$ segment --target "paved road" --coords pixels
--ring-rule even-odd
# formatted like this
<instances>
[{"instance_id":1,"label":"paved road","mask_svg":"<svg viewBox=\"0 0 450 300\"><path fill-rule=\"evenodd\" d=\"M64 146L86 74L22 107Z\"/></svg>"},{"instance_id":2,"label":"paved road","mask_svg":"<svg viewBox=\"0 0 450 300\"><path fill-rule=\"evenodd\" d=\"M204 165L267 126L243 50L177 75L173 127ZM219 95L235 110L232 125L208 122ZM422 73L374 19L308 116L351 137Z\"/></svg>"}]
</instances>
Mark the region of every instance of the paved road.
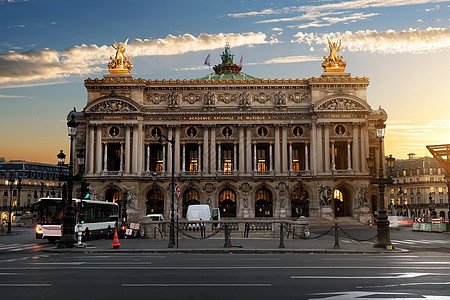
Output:
<instances>
[{"instance_id":1,"label":"paved road","mask_svg":"<svg viewBox=\"0 0 450 300\"><path fill-rule=\"evenodd\" d=\"M341 254L337 255L323 254L281 255L255 254L148 254L116 253L110 254L44 253L29 252L24 255L10 254L3 256L0 266L0 287L2 298L9 299L141 299L145 298L158 299L329 299L450 299L449 293L450 255L423 253L419 255L403 254L392 255L388 254Z\"/></svg>"},{"instance_id":2,"label":"paved road","mask_svg":"<svg viewBox=\"0 0 450 300\"><path fill-rule=\"evenodd\" d=\"M450 235L446 233L441 234L416 232L403 228L390 232L395 245L410 249L411 253L355 254L178 254L130 253L48 253L41 250L54 249L54 245L41 241L36 242L31 229L16 230L12 236L0 235L0 289L2 297L18 299L139 299L147 298L162 299L310 299L450 299ZM373 233L362 227L347 228L352 235L360 238L369 237ZM346 247L362 243L346 237L341 239L341 244ZM334 237L327 237L331 242ZM103 241L94 241L99 244Z\"/></svg>"}]
</instances>

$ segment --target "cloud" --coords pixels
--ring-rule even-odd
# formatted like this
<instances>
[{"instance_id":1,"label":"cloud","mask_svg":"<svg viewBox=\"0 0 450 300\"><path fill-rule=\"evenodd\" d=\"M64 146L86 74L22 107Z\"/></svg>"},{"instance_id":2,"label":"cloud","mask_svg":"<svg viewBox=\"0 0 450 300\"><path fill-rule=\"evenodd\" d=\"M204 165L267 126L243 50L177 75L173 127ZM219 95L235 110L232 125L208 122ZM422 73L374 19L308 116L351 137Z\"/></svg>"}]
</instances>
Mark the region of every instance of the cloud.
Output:
<instances>
[{"instance_id":1,"label":"cloud","mask_svg":"<svg viewBox=\"0 0 450 300\"><path fill-rule=\"evenodd\" d=\"M365 20L371 17L376 16L379 14L377 13L371 13L367 14L359 13L353 13L355 14L339 17L333 17L325 16L317 20L304 24L292 26L286 26L289 28L293 28L302 29L312 27L324 27L333 25L337 23L348 22L355 22Z\"/></svg>"},{"instance_id":2,"label":"cloud","mask_svg":"<svg viewBox=\"0 0 450 300\"><path fill-rule=\"evenodd\" d=\"M355 1L347 1L335 3L330 3L314 6L298 6L286 7L278 9L266 9L259 11L253 11L242 13L227 14L227 16L232 18L249 17L262 16L286 14L299 13L314 13L326 11L330 12L338 10L359 9L373 8L390 7L413 5L418 5L432 3L441 3L449 1L447 0L388 0L390 1L382 0L357 0ZM278 19L278 21L290 21L287 19Z\"/></svg>"},{"instance_id":3,"label":"cloud","mask_svg":"<svg viewBox=\"0 0 450 300\"><path fill-rule=\"evenodd\" d=\"M428 28L424 30L412 29L399 31L391 30L380 32L373 30L359 31L354 33L350 31L343 33L331 33L325 34L307 33L299 32L293 36L297 39L290 42L304 43L310 45L317 44L315 45L327 44L327 36L331 40L342 39L342 47L354 52L367 52L388 54L407 53L415 53L413 54L436 52L448 49L450 46L450 29L446 28Z\"/></svg>"},{"instance_id":4,"label":"cloud","mask_svg":"<svg viewBox=\"0 0 450 300\"><path fill-rule=\"evenodd\" d=\"M60 52L52 49L33 50L22 52L9 51L0 55L0 84L9 82L28 81L44 81L57 78L63 78L75 75L86 75L105 70L110 56L114 55L115 51L111 46L83 45L71 47ZM169 35L163 39L147 39L143 40L137 39L131 42L128 46L126 52L131 58L139 56L170 55L177 55L189 52L218 49L223 47L228 41L232 47L251 46L256 44L277 43L276 39L269 40L264 33L251 33L206 34L202 33L197 37L187 34L177 36Z\"/></svg>"},{"instance_id":5,"label":"cloud","mask_svg":"<svg viewBox=\"0 0 450 300\"><path fill-rule=\"evenodd\" d=\"M312 61L320 61L324 59L322 57L310 56L287 56L285 57L278 57L267 60L263 62L248 63L245 65L253 65L272 64L295 63L307 62Z\"/></svg>"},{"instance_id":6,"label":"cloud","mask_svg":"<svg viewBox=\"0 0 450 300\"><path fill-rule=\"evenodd\" d=\"M25 98L25 96L11 95L4 95L0 94L0 98Z\"/></svg>"}]
</instances>

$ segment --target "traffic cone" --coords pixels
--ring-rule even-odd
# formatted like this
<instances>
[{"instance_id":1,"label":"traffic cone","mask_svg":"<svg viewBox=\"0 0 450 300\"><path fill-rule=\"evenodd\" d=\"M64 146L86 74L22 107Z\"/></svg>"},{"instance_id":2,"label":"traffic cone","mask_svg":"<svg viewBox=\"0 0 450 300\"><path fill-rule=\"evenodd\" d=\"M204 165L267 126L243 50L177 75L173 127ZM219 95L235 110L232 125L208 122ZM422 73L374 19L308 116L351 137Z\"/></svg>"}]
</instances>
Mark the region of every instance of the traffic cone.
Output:
<instances>
[{"instance_id":1,"label":"traffic cone","mask_svg":"<svg viewBox=\"0 0 450 300\"><path fill-rule=\"evenodd\" d=\"M114 239L112 245L114 249L118 249L121 244L120 245L117 232L117 228L116 227L114 235Z\"/></svg>"}]
</instances>

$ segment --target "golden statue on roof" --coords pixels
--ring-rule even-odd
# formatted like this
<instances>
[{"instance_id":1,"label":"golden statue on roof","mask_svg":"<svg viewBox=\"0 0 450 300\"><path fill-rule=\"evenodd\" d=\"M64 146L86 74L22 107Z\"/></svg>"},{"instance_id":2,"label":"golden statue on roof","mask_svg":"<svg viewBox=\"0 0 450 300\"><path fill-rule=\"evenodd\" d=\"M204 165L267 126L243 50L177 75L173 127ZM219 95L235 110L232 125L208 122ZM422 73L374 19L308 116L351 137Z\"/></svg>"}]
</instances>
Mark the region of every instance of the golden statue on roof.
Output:
<instances>
[{"instance_id":1,"label":"golden statue on roof","mask_svg":"<svg viewBox=\"0 0 450 300\"><path fill-rule=\"evenodd\" d=\"M344 61L343 60L343 56L338 57L340 56L337 55L340 49L341 45L341 41L340 39L338 44L338 42L332 43L329 39L328 37L327 37L330 53L328 57L324 56L324 63L323 61L322 66L324 69L325 73L340 73L344 72L346 66L346 62Z\"/></svg>"},{"instance_id":2,"label":"golden statue on roof","mask_svg":"<svg viewBox=\"0 0 450 300\"><path fill-rule=\"evenodd\" d=\"M110 73L111 74L117 74L121 75L126 74L124 75L130 74L130 70L131 70L133 66L131 62L130 61L130 57L127 58L125 54L125 49L127 45L128 41L128 39L123 43L119 43L111 44L114 49L116 49L116 52L115 57L110 57L111 61L108 65Z\"/></svg>"}]
</instances>

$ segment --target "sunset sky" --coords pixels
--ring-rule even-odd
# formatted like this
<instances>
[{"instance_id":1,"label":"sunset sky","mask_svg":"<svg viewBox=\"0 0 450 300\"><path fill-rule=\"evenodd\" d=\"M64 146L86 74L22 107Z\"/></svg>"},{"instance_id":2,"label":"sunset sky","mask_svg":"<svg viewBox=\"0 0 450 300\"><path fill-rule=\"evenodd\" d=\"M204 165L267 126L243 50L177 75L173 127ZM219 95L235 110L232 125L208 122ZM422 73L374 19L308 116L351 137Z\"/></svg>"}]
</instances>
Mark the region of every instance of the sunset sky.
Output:
<instances>
[{"instance_id":1,"label":"sunset sky","mask_svg":"<svg viewBox=\"0 0 450 300\"><path fill-rule=\"evenodd\" d=\"M367 0L345 1L318 0L286 1L188 1L184 0L146 1L122 1L0 0L0 157L38 162L55 163L60 148L69 153L66 119L68 113L73 107L82 112L87 100L83 81L88 78L102 78L107 72L108 59L116 52L110 44L129 40L127 50L133 64L132 74L136 78L153 79L195 79L211 73L212 69L203 65L206 56L211 53L211 65L218 64L225 44L229 42L237 64L243 55L243 72L259 78L308 78L321 76L323 56L328 55L327 36L332 40L342 39L341 54L347 63L346 71L354 77L369 77L368 100L373 109L384 108L389 115L386 131L386 153L398 158L406 158L411 151L419 156L429 155L425 145L450 143L450 1L428 0Z\"/></svg>"}]
</instances>

